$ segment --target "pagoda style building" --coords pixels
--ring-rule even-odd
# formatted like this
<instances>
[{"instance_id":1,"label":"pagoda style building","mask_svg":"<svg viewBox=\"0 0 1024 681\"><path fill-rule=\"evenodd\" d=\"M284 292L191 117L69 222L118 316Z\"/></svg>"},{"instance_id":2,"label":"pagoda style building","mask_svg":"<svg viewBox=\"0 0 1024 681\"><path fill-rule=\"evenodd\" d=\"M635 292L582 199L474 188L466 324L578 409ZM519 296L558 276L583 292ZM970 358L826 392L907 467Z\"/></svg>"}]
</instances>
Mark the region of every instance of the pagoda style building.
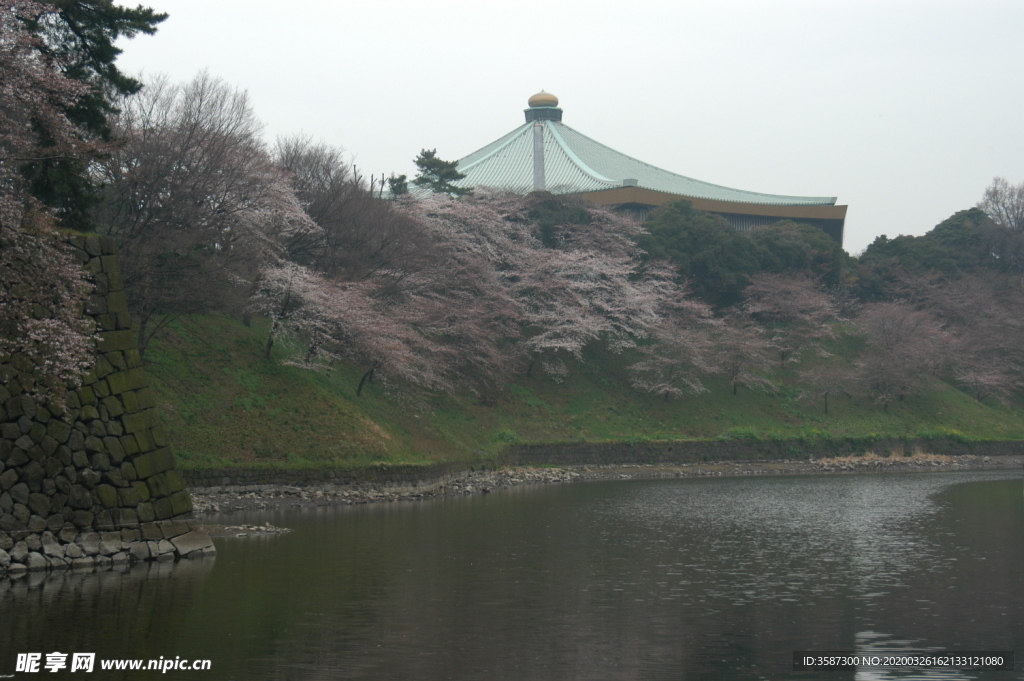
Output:
<instances>
[{"instance_id":1,"label":"pagoda style building","mask_svg":"<svg viewBox=\"0 0 1024 681\"><path fill-rule=\"evenodd\" d=\"M554 95L542 91L529 99L524 124L490 144L458 161L458 170L467 176L454 184L464 187L494 188L523 194L540 191L572 196L634 213L642 220L652 208L671 201L687 198L696 208L722 216L737 230L744 231L789 219L818 227L842 245L846 205L836 205L836 197L781 196L735 189L708 183L663 170L623 154L579 133L562 122L563 112Z\"/></svg>"}]
</instances>

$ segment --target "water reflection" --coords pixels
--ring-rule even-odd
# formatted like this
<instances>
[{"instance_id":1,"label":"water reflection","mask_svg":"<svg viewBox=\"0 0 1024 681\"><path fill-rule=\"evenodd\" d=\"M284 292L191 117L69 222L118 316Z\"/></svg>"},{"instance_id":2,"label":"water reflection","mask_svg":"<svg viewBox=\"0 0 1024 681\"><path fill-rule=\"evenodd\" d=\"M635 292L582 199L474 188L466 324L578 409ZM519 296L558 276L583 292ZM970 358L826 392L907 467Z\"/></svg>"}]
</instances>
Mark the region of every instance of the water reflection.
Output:
<instances>
[{"instance_id":1,"label":"water reflection","mask_svg":"<svg viewBox=\"0 0 1024 681\"><path fill-rule=\"evenodd\" d=\"M267 522L296 529L288 535L218 540L218 559L200 579L155 580L152 588L78 600L65 588L44 603L23 594L0 596L4 612L17 612L17 646L0 647L0 671L19 649L59 649L69 637L109 649L132 645L163 655L213 659L217 679L677 679L786 679L818 676L791 670L793 650L850 650L873 647L955 650L1024 650L1024 615L1017 569L1024 557L1020 540L1024 524L1020 480L998 473L614 482L515 490L456 500L357 508L326 508L232 517L228 522ZM143 638L109 623L81 631L62 620L88 622L98 607L148 631ZM902 671L829 671L829 679L908 678ZM1012 672L952 672L935 678L1021 679Z\"/></svg>"},{"instance_id":2,"label":"water reflection","mask_svg":"<svg viewBox=\"0 0 1024 681\"><path fill-rule=\"evenodd\" d=\"M194 583L204 577L212 568L214 561L212 557L207 559L200 558L179 561L139 563L131 566L123 565L107 569L66 570L31 572L10 578L0 579L0 598L28 598L30 592L47 603L68 593L91 594L103 591L120 591L128 588L129 583L144 588L148 581L173 578L183 583Z\"/></svg>"},{"instance_id":3,"label":"water reflection","mask_svg":"<svg viewBox=\"0 0 1024 681\"><path fill-rule=\"evenodd\" d=\"M211 558L162 563L153 562L101 571L62 571L31 573L16 579L0 580L0 611L3 615L3 636L0 640L0 673L13 673L17 654L28 652L95 652L100 657L113 658L134 657L157 658L170 652L173 659L175 642L190 628L196 593L211 572L215 561ZM123 675L104 676L109 679L129 678Z\"/></svg>"},{"instance_id":4,"label":"water reflection","mask_svg":"<svg viewBox=\"0 0 1024 681\"><path fill-rule=\"evenodd\" d=\"M889 681L895 679L919 679L923 681L964 681L979 677L969 675L957 669L901 668L858 668L855 677L855 681ZM887 633L868 631L857 633L855 651L859 654L884 656L928 652L942 652L941 650L927 647L921 640L908 640L898 639Z\"/></svg>"}]
</instances>

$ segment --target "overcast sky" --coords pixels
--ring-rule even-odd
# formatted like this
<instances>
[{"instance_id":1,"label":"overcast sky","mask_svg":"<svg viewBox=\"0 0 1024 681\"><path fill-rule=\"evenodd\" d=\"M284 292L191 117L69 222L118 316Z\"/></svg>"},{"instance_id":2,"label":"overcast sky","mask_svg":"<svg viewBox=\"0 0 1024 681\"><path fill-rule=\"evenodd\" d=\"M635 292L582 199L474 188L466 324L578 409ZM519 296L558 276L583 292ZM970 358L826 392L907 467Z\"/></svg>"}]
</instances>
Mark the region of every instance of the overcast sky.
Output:
<instances>
[{"instance_id":1,"label":"overcast sky","mask_svg":"<svg viewBox=\"0 0 1024 681\"><path fill-rule=\"evenodd\" d=\"M270 143L278 136L302 133L345 149L363 174L415 173L412 160L422 148L436 148L440 158L458 160L521 124L528 97L541 89L558 95L567 125L623 153L685 176L747 190L790 195L833 196L848 207L845 247L857 254L879 235L922 234L956 211L975 205L995 175L1024 182L1024 1L720 0L701 2L649 0L375 1L152 0L143 4L171 15L156 34L122 42L121 68L187 80L203 69L248 92Z\"/></svg>"}]
</instances>

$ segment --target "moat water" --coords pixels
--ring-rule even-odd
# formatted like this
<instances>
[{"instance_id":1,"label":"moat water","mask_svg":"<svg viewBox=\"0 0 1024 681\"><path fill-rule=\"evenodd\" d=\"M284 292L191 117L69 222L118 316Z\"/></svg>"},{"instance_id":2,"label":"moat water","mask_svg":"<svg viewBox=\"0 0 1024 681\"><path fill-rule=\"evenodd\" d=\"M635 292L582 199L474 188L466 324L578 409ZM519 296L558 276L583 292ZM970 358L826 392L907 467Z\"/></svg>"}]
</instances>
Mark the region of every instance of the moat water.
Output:
<instances>
[{"instance_id":1,"label":"moat water","mask_svg":"<svg viewBox=\"0 0 1024 681\"><path fill-rule=\"evenodd\" d=\"M96 653L97 659L210 659L211 671L52 673L16 674L16 678L199 679L239 681L293 679L584 681L631 679L1024 679L1024 483L1019 472L1000 472L597 482L506 490L476 497L361 507L326 507L221 517L214 522L266 522L295 529L284 535L218 540L217 560L136 567L127 573L33 576L0 586L0 678L14 673L18 653ZM795 673L791 659L794 650L843 650L863 652L1011 650L1019 655L1015 671L857 669Z\"/></svg>"}]
</instances>

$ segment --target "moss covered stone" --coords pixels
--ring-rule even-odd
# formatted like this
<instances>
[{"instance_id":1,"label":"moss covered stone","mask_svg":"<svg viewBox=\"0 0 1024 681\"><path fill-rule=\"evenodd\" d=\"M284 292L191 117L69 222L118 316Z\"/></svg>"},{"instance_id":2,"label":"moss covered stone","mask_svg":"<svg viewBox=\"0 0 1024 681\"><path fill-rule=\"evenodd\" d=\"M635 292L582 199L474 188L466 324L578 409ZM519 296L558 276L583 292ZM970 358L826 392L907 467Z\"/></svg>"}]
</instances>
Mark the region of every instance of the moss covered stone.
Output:
<instances>
[{"instance_id":1,"label":"moss covered stone","mask_svg":"<svg viewBox=\"0 0 1024 681\"><path fill-rule=\"evenodd\" d=\"M171 492L166 478L166 473L158 473L146 478L146 483L149 487L154 497L159 498L170 496Z\"/></svg>"},{"instance_id":2,"label":"moss covered stone","mask_svg":"<svg viewBox=\"0 0 1024 681\"><path fill-rule=\"evenodd\" d=\"M135 348L135 337L131 330L118 330L116 331L102 331L98 334L100 339L99 348L101 352L124 351Z\"/></svg>"},{"instance_id":3,"label":"moss covered stone","mask_svg":"<svg viewBox=\"0 0 1024 681\"><path fill-rule=\"evenodd\" d=\"M123 424L126 432L132 434L145 430L156 424L155 414L151 409L147 409L133 414L125 414L122 419Z\"/></svg>"},{"instance_id":4,"label":"moss covered stone","mask_svg":"<svg viewBox=\"0 0 1024 681\"><path fill-rule=\"evenodd\" d=\"M139 493L134 487L121 487L117 491L121 507L136 507L141 501Z\"/></svg>"},{"instance_id":5,"label":"moss covered stone","mask_svg":"<svg viewBox=\"0 0 1024 681\"><path fill-rule=\"evenodd\" d=\"M71 426L64 422L56 419L51 419L47 425L47 434L59 443L67 443L71 430Z\"/></svg>"},{"instance_id":6,"label":"moss covered stone","mask_svg":"<svg viewBox=\"0 0 1024 681\"><path fill-rule=\"evenodd\" d=\"M138 444L139 451L143 453L151 451L157 447L151 435L150 429L146 429L135 433L136 440Z\"/></svg>"},{"instance_id":7,"label":"moss covered stone","mask_svg":"<svg viewBox=\"0 0 1024 681\"><path fill-rule=\"evenodd\" d=\"M72 546L75 560L97 555L73 544L81 532L107 531L118 538L103 555L127 555L120 542L140 542L139 524L168 520L193 510L181 475L177 470L168 437L155 410L155 400L137 348L113 239L94 237L73 237L74 255L93 276L94 287L83 310L98 323L99 354L82 379L82 386L68 394L63 412L51 414L34 395L33 362L24 354L0 358L0 525L0 543L13 530L44 544L49 536L51 547L45 555L61 559L67 546ZM32 312L41 318L51 313L38 305Z\"/></svg>"},{"instance_id":8,"label":"moss covered stone","mask_svg":"<svg viewBox=\"0 0 1024 681\"><path fill-rule=\"evenodd\" d=\"M165 447L154 451L136 456L132 461L138 475L143 480L147 479L155 475L174 468L176 464L172 453L170 449Z\"/></svg>"},{"instance_id":9,"label":"moss covered stone","mask_svg":"<svg viewBox=\"0 0 1024 681\"><path fill-rule=\"evenodd\" d=\"M117 397L112 396L102 399L102 404L107 410L109 417L114 418L121 416L124 412L123 406L120 400Z\"/></svg>"},{"instance_id":10,"label":"moss covered stone","mask_svg":"<svg viewBox=\"0 0 1024 681\"><path fill-rule=\"evenodd\" d=\"M153 509L157 519L163 520L171 518L175 515L174 509L170 498L164 497L153 502Z\"/></svg>"},{"instance_id":11,"label":"moss covered stone","mask_svg":"<svg viewBox=\"0 0 1024 681\"><path fill-rule=\"evenodd\" d=\"M143 368L140 367L136 368L128 369L125 374L129 383L129 389L137 390L148 386L148 381L147 376Z\"/></svg>"},{"instance_id":12,"label":"moss covered stone","mask_svg":"<svg viewBox=\"0 0 1024 681\"><path fill-rule=\"evenodd\" d=\"M137 480L132 483L132 486L139 495L140 501L145 502L150 500L151 496L150 490L146 482Z\"/></svg>"},{"instance_id":13,"label":"moss covered stone","mask_svg":"<svg viewBox=\"0 0 1024 681\"><path fill-rule=\"evenodd\" d=\"M99 498L100 503L106 508L113 508L119 505L119 499L118 492L112 485L99 485L95 490Z\"/></svg>"},{"instance_id":14,"label":"moss covered stone","mask_svg":"<svg viewBox=\"0 0 1024 681\"><path fill-rule=\"evenodd\" d=\"M180 515L191 512L193 508L190 496L188 495L187 491L182 490L173 494L170 498L170 501L173 515Z\"/></svg>"},{"instance_id":15,"label":"moss covered stone","mask_svg":"<svg viewBox=\"0 0 1024 681\"><path fill-rule=\"evenodd\" d=\"M110 394L115 395L119 395L128 390L128 380L125 372L117 372L107 377L107 381L110 390Z\"/></svg>"},{"instance_id":16,"label":"moss covered stone","mask_svg":"<svg viewBox=\"0 0 1024 681\"><path fill-rule=\"evenodd\" d=\"M111 292L107 298L108 302L108 311L116 313L128 313L128 308L126 296L122 291ZM128 348L118 348L123 350Z\"/></svg>"}]
</instances>

